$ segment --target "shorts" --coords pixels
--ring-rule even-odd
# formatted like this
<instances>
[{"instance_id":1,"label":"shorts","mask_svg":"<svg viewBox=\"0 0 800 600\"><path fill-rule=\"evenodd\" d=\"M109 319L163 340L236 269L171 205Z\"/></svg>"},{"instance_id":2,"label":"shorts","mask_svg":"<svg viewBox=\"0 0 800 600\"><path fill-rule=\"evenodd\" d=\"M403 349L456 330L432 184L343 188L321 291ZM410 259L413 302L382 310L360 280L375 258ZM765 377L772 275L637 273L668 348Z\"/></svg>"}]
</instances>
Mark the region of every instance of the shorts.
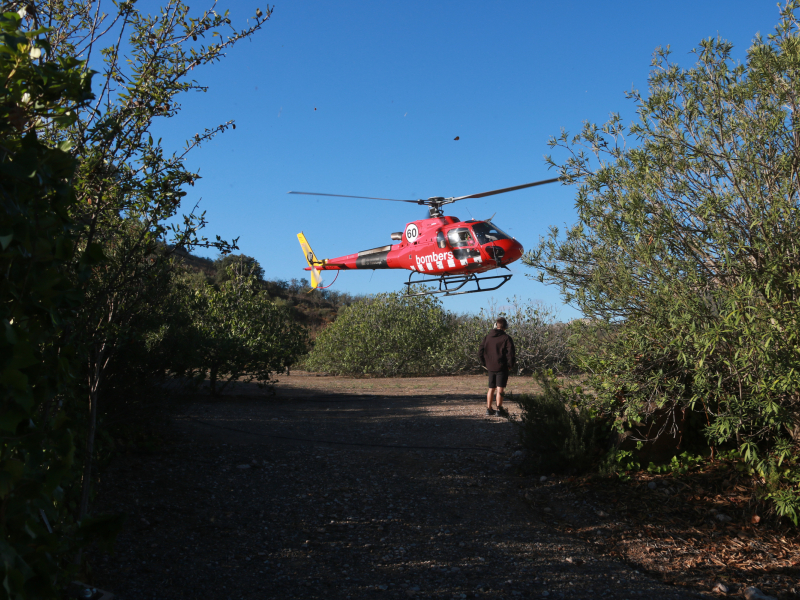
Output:
<instances>
[{"instance_id":1,"label":"shorts","mask_svg":"<svg viewBox=\"0 0 800 600\"><path fill-rule=\"evenodd\" d=\"M509 373L508 371L490 371L489 374L488 385L489 389L498 387L505 388L507 385Z\"/></svg>"}]
</instances>

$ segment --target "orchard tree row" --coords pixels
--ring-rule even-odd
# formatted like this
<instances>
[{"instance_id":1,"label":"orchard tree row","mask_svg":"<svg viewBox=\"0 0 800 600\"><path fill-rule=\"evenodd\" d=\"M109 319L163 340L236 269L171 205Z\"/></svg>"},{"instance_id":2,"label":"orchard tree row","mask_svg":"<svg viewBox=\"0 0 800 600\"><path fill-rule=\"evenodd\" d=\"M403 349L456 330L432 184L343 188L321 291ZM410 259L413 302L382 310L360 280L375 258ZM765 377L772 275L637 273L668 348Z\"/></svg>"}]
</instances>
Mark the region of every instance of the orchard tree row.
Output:
<instances>
[{"instance_id":1,"label":"orchard tree row","mask_svg":"<svg viewBox=\"0 0 800 600\"><path fill-rule=\"evenodd\" d=\"M236 249L235 241L202 238L205 216L195 211L182 215L181 201L199 176L185 168L185 155L234 125L231 121L211 125L172 154L150 133L157 120L178 115L182 93L204 89L192 79L200 67L220 61L228 48L256 34L270 17L270 10L259 11L238 29L226 14L193 11L183 2L173 1L150 16L128 1L105 5L90 0L52 1L3 1L0 19L0 265L0 525L0 575L4 598L54 598L80 567L81 550L89 541L110 542L120 525L119 519L91 514L97 455L111 442L118 424L152 414L146 399L160 398L172 388L208 380L214 393L239 376L266 384L306 351L306 336L285 307L272 301L253 271L226 264L219 282L194 279L175 256L195 248L213 249L224 255Z\"/></svg>"},{"instance_id":2,"label":"orchard tree row","mask_svg":"<svg viewBox=\"0 0 800 600\"><path fill-rule=\"evenodd\" d=\"M556 321L554 310L540 303L513 299L501 307L493 304L475 315L459 315L446 310L436 296L422 295L410 296L401 291L361 299L344 308L335 321L318 335L311 351L302 364L306 369L337 374L392 377L397 376L472 373L483 371L478 356L478 348L485 335L493 328L496 318L501 315L508 317L510 326L508 330L515 342L517 357L516 372L530 374L549 369L569 369L568 327Z\"/></svg>"}]
</instances>

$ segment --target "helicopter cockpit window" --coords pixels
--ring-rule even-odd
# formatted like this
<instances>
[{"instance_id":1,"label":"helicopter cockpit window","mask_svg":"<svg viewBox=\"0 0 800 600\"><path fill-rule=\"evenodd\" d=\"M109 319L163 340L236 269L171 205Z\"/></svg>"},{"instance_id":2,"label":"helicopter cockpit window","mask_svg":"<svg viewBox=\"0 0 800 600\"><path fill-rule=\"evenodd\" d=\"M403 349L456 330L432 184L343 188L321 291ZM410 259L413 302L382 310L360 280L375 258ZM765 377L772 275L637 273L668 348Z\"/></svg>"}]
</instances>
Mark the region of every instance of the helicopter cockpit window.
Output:
<instances>
[{"instance_id":1,"label":"helicopter cockpit window","mask_svg":"<svg viewBox=\"0 0 800 600\"><path fill-rule=\"evenodd\" d=\"M490 222L480 222L473 225L473 231L478 240L481 245L503 239L509 239L509 236Z\"/></svg>"},{"instance_id":2,"label":"helicopter cockpit window","mask_svg":"<svg viewBox=\"0 0 800 600\"><path fill-rule=\"evenodd\" d=\"M437 234L437 246L442 249L446 247L446 239L442 231L438 231Z\"/></svg>"},{"instance_id":3,"label":"helicopter cockpit window","mask_svg":"<svg viewBox=\"0 0 800 600\"><path fill-rule=\"evenodd\" d=\"M451 247L456 248L473 245L473 240L468 228L458 228L448 231L448 237Z\"/></svg>"}]
</instances>

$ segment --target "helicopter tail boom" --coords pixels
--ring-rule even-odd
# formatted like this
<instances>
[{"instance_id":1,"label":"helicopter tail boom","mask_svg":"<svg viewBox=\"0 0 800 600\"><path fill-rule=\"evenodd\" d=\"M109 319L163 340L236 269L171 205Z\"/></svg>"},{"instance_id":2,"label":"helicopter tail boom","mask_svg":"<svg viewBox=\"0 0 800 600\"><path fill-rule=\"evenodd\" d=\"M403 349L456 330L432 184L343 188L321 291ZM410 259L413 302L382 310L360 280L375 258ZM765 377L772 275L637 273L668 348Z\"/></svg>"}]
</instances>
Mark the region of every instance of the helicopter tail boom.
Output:
<instances>
[{"instance_id":1,"label":"helicopter tail boom","mask_svg":"<svg viewBox=\"0 0 800 600\"><path fill-rule=\"evenodd\" d=\"M318 288L322 282L321 275L318 267L324 266L324 262L317 259L307 240L301 231L297 236L310 270L310 280L311 288L314 289Z\"/></svg>"}]
</instances>

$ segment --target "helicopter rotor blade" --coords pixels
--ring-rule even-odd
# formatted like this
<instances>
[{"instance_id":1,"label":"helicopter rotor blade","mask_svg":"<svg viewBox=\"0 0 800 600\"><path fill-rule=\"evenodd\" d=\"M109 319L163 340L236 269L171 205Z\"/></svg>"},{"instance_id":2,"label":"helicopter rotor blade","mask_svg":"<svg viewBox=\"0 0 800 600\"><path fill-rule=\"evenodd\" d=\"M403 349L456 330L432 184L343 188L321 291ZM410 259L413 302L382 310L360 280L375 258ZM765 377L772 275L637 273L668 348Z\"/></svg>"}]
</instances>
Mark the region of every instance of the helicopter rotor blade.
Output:
<instances>
[{"instance_id":1,"label":"helicopter rotor blade","mask_svg":"<svg viewBox=\"0 0 800 600\"><path fill-rule=\"evenodd\" d=\"M288 191L289 194L311 195L318 196L322 196L346 198L367 199L390 201L403 202L418 204L420 204L423 202L416 200L392 199L385 198L344 195L333 194L323 193L301 192L295 191Z\"/></svg>"},{"instance_id":2,"label":"helicopter rotor blade","mask_svg":"<svg viewBox=\"0 0 800 600\"><path fill-rule=\"evenodd\" d=\"M554 179L543 180L522 185L499 189L481 193L469 195L448 199L451 203L460 200L474 198L480 198L489 196L513 191L556 182L561 178L552 178Z\"/></svg>"}]
</instances>

